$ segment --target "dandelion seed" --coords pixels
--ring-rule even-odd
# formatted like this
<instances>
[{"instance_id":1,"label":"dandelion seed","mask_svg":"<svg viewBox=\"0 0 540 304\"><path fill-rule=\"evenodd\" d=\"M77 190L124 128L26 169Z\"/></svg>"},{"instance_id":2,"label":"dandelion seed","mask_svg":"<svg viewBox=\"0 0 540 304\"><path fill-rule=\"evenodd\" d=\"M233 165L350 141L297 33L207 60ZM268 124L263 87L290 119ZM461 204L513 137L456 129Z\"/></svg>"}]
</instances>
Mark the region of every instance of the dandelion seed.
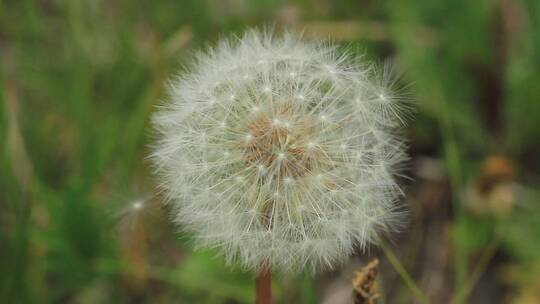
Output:
<instances>
[{"instance_id":1,"label":"dandelion seed","mask_svg":"<svg viewBox=\"0 0 540 304\"><path fill-rule=\"evenodd\" d=\"M141 210L144 206L144 202L140 201L134 201L136 202L132 203L131 208L135 211Z\"/></svg>"},{"instance_id":2,"label":"dandelion seed","mask_svg":"<svg viewBox=\"0 0 540 304\"><path fill-rule=\"evenodd\" d=\"M148 203L145 198L140 198L130 202L117 212L116 216L120 219L120 223L125 227L132 229L142 217L148 210Z\"/></svg>"}]
</instances>

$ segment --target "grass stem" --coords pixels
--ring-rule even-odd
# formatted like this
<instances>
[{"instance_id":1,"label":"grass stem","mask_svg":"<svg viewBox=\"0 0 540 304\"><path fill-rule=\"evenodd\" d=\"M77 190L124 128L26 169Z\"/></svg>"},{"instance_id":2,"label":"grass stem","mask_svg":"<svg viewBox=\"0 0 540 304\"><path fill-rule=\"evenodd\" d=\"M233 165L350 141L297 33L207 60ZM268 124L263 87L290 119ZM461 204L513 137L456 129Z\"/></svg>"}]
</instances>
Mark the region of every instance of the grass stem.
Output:
<instances>
[{"instance_id":1,"label":"grass stem","mask_svg":"<svg viewBox=\"0 0 540 304\"><path fill-rule=\"evenodd\" d=\"M411 290L415 297L420 303L427 304L430 302L424 293L423 293L414 281L411 276L404 267L393 252L383 240L380 240L379 244L382 249L384 254L392 266L399 275L408 288Z\"/></svg>"},{"instance_id":2,"label":"grass stem","mask_svg":"<svg viewBox=\"0 0 540 304\"><path fill-rule=\"evenodd\" d=\"M472 272L470 276L464 283L462 287L458 290L454 299L451 303L464 303L483 273L484 273L489 263L495 254L498 247L500 243L500 237L497 236L491 241L483 252L478 261L475 268Z\"/></svg>"}]
</instances>

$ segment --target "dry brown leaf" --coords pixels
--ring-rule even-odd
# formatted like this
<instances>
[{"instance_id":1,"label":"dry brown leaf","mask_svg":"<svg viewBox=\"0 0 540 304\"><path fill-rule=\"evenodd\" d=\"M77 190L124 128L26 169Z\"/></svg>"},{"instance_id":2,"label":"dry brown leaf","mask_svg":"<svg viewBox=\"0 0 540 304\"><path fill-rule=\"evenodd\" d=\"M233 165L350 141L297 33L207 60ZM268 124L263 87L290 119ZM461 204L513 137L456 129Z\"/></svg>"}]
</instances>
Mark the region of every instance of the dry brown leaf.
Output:
<instances>
[{"instance_id":1,"label":"dry brown leaf","mask_svg":"<svg viewBox=\"0 0 540 304\"><path fill-rule=\"evenodd\" d=\"M468 188L468 193L469 209L474 212L480 214L497 214L501 215L508 214L512 209L516 201L515 194L514 184L517 177L517 166L512 160L503 156L489 156L482 164L479 175L476 179Z\"/></svg>"},{"instance_id":2,"label":"dry brown leaf","mask_svg":"<svg viewBox=\"0 0 540 304\"><path fill-rule=\"evenodd\" d=\"M375 304L377 298L379 298L377 279L378 272L379 260L375 258L360 270L352 280L353 292L353 304Z\"/></svg>"}]
</instances>

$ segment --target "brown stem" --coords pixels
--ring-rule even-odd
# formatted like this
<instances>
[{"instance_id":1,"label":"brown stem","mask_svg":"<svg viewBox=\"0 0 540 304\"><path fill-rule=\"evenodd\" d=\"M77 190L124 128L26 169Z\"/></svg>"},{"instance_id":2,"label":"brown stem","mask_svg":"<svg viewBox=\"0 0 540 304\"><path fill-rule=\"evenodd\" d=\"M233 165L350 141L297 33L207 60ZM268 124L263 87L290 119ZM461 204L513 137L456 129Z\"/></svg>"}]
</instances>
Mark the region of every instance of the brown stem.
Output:
<instances>
[{"instance_id":1,"label":"brown stem","mask_svg":"<svg viewBox=\"0 0 540 304\"><path fill-rule=\"evenodd\" d=\"M257 275L256 282L256 304L272 304L271 276L271 271L269 267L263 267Z\"/></svg>"}]
</instances>

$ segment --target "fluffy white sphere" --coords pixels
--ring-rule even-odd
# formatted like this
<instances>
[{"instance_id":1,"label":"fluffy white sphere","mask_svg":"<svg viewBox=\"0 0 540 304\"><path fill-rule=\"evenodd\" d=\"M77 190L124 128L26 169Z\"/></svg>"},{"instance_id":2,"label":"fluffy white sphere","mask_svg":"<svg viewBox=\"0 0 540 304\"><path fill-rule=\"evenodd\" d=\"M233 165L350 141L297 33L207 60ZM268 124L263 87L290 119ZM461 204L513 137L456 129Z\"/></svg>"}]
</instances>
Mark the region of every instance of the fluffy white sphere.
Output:
<instances>
[{"instance_id":1,"label":"fluffy white sphere","mask_svg":"<svg viewBox=\"0 0 540 304\"><path fill-rule=\"evenodd\" d=\"M151 155L172 208L174 220L195 235L197 245L217 248L228 260L252 269L270 265L275 269L288 272L306 269L313 271L332 267L346 259L355 249L374 242L379 234L392 229L401 218L397 202L401 192L394 179L396 166L404 159L404 145L390 132L401 123L400 113L404 106L391 89L392 84L384 71L378 75L372 66L340 53L335 45L301 41L300 37L288 33L280 37L252 30L240 38L222 41L214 48L200 54L190 70L170 83L170 100L154 116L153 122L158 132L158 139Z\"/></svg>"}]
</instances>

